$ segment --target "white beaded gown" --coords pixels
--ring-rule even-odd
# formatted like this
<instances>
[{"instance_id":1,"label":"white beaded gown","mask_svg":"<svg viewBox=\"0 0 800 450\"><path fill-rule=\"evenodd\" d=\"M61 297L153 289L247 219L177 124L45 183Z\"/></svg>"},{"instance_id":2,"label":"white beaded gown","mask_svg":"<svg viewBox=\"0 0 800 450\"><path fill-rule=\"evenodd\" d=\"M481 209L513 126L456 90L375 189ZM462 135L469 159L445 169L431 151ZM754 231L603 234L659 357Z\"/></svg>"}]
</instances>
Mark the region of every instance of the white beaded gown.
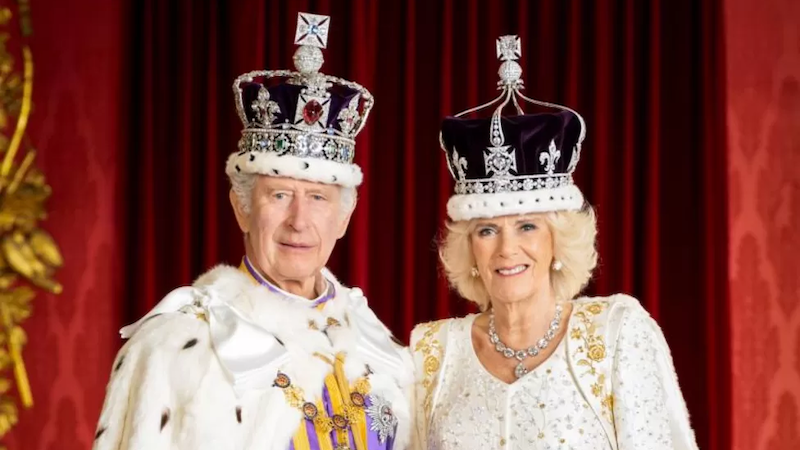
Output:
<instances>
[{"instance_id":1,"label":"white beaded gown","mask_svg":"<svg viewBox=\"0 0 800 450\"><path fill-rule=\"evenodd\" d=\"M636 300L626 296L616 296L607 299L585 298L577 300L567 324L567 332L552 355L526 375L510 384L497 379L486 370L478 359L472 343L471 331L476 315L419 325L412 335L412 348L417 366L417 380L415 392L416 448L432 450L525 449L697 449L682 395L678 386L668 349L659 328Z\"/></svg>"}]
</instances>

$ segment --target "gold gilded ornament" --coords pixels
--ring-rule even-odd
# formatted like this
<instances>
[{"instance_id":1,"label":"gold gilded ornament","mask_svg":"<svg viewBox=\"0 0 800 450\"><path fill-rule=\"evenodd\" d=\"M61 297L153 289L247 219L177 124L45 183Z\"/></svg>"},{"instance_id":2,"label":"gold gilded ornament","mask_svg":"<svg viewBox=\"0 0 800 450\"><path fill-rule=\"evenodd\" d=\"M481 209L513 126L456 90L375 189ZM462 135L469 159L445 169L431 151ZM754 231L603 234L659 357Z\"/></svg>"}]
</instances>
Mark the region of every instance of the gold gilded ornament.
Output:
<instances>
[{"instance_id":1,"label":"gold gilded ornament","mask_svg":"<svg viewBox=\"0 0 800 450\"><path fill-rule=\"evenodd\" d=\"M57 245L49 234L39 227L39 222L46 218L45 203L51 193L44 176L34 165L36 152L25 133L32 106L33 72L32 54L27 43L32 32L30 21L30 5L28 0L4 3L16 6L16 12L0 3L0 440L15 426L19 418L16 396L23 408L33 407L33 399L22 354L27 337L22 325L32 312L32 300L36 294L32 286L58 295L63 287L53 278L55 271L63 265L63 259ZM21 72L16 66L9 27L15 24L15 16L21 31L19 43L22 59Z\"/></svg>"}]
</instances>

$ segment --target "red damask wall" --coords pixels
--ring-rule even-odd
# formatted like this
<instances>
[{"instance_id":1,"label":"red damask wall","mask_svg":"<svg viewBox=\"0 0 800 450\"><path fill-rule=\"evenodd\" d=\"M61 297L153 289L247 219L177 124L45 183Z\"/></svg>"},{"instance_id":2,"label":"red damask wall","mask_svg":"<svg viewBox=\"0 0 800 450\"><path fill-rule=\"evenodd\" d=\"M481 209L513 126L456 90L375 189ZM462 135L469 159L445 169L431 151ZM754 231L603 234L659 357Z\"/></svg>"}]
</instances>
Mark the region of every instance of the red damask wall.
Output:
<instances>
[{"instance_id":1,"label":"red damask wall","mask_svg":"<svg viewBox=\"0 0 800 450\"><path fill-rule=\"evenodd\" d=\"M33 302L34 314L24 325L29 338L24 353L35 403L33 409L21 412L20 423L3 442L10 450L74 450L90 448L112 361L120 343L116 330L122 314L120 282L125 273L123 264L125 221L120 214L126 194L122 191L125 166L120 149L126 131L123 127L126 108L125 75L122 64L126 54L125 2L117 0L82 0L69 2L31 1L34 34L31 43L35 67L33 110L28 134L39 151L36 164L45 174L54 192L48 204L49 217L43 224L59 244L65 259L65 267L56 275L65 287L59 296L39 295Z\"/></svg>"},{"instance_id":2,"label":"red damask wall","mask_svg":"<svg viewBox=\"0 0 800 450\"><path fill-rule=\"evenodd\" d=\"M729 148L731 321L733 341L733 441L736 450L800 450L800 295L800 236L797 225L800 221L800 3L796 0L726 0L727 85Z\"/></svg>"}]
</instances>

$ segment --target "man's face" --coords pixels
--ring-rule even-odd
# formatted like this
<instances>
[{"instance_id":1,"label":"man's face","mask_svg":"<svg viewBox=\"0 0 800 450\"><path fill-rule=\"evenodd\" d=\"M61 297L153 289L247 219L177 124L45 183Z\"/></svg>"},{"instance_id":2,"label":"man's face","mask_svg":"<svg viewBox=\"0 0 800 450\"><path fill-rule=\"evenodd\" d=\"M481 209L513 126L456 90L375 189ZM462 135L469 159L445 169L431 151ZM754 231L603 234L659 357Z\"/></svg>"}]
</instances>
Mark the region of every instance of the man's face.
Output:
<instances>
[{"instance_id":1,"label":"man's face","mask_svg":"<svg viewBox=\"0 0 800 450\"><path fill-rule=\"evenodd\" d=\"M257 180L252 191L250 213L244 211L235 195L230 195L240 228L247 234L248 256L266 276L281 285L287 282L304 282L315 277L326 264L337 240L343 236L348 226L352 209L344 211L341 199L341 188L337 186L288 178L260 175Z\"/></svg>"}]
</instances>

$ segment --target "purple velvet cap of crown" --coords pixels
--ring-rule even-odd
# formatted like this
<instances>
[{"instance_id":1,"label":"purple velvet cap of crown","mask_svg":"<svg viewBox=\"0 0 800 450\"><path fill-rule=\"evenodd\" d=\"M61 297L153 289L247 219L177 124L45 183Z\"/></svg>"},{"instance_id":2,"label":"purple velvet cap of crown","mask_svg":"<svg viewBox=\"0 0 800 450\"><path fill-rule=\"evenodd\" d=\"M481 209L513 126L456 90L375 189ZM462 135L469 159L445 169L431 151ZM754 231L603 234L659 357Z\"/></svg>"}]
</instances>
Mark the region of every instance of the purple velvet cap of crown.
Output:
<instances>
[{"instance_id":1,"label":"purple velvet cap of crown","mask_svg":"<svg viewBox=\"0 0 800 450\"><path fill-rule=\"evenodd\" d=\"M580 156L583 123L572 111L564 110L559 112L505 116L498 118L474 119L451 117L444 118L441 129L441 140L452 173L456 181L455 192L446 205L451 220L466 220L538 212L580 209L584 204L583 194L573 183L572 175ZM494 134L493 119L495 128L499 122L499 135ZM493 144L492 138L498 136L499 140Z\"/></svg>"},{"instance_id":2,"label":"purple velvet cap of crown","mask_svg":"<svg viewBox=\"0 0 800 450\"><path fill-rule=\"evenodd\" d=\"M547 175L547 165L542 163L541 154L547 152L552 141L560 154L554 165L553 175L568 175L574 153L579 151L578 145L581 132L581 125L577 116L567 110L554 113L528 114L501 118L501 125L504 136L504 145L509 145L515 149L516 170L512 175L520 176ZM454 149L467 163L464 172L468 181L491 178L486 170L485 157L487 147L491 147L490 136L490 118L480 119L455 118L451 116L444 119L442 125L442 138L448 158L454 173L458 173L453 160Z\"/></svg>"},{"instance_id":3,"label":"purple velvet cap of crown","mask_svg":"<svg viewBox=\"0 0 800 450\"><path fill-rule=\"evenodd\" d=\"M280 111L271 123L276 124L291 122L295 119L295 113L301 94L305 87L300 85L284 82L270 86L265 86L270 95L270 99L278 104ZM351 101L359 92L342 85L333 85L327 91L330 95L326 101L330 102L326 124L322 124L326 129L331 128L341 131L339 120L339 113L348 106ZM242 83L242 95L244 110L249 122L254 122L256 115L252 105L257 96L262 84L257 82Z\"/></svg>"}]
</instances>

